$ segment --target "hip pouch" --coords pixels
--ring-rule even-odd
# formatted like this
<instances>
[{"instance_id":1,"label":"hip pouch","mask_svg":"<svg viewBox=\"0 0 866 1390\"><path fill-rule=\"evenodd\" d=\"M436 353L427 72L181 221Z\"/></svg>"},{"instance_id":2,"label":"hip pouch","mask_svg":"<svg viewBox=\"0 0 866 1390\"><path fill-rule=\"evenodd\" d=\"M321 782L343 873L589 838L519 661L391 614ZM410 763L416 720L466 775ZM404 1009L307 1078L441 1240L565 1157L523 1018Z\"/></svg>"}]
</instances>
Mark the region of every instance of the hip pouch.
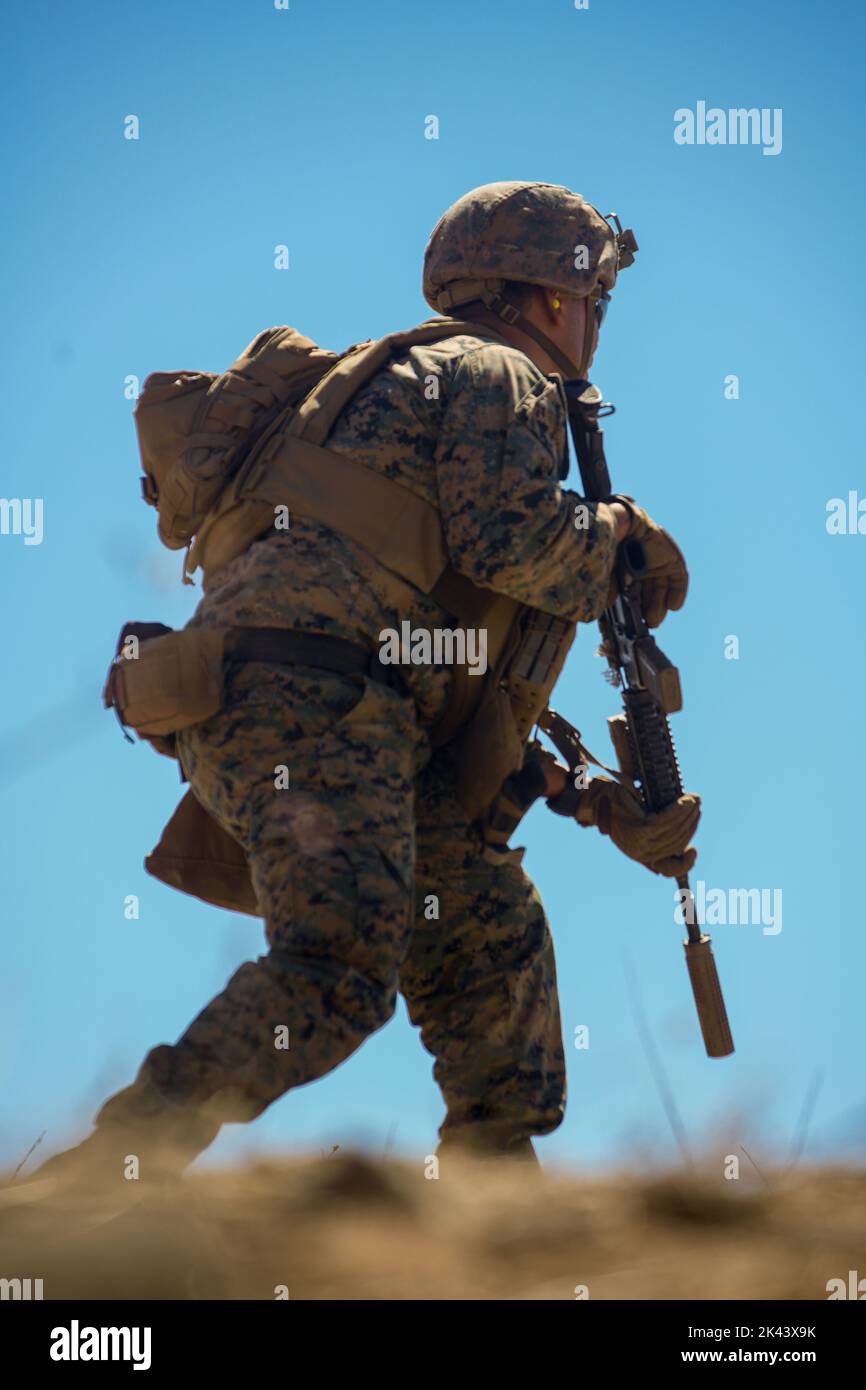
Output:
<instances>
[{"instance_id":1,"label":"hip pouch","mask_svg":"<svg viewBox=\"0 0 866 1390\"><path fill-rule=\"evenodd\" d=\"M496 680L489 685L476 712L457 741L457 797L471 820L485 815L508 776L520 768L523 758L523 741L518 730L509 693Z\"/></svg>"},{"instance_id":2,"label":"hip pouch","mask_svg":"<svg viewBox=\"0 0 866 1390\"><path fill-rule=\"evenodd\" d=\"M217 713L223 704L225 631L218 629L199 627L175 631L162 624L129 623L124 626L103 693L105 708L114 708L123 727L129 726L144 738L168 735L202 722Z\"/></svg>"},{"instance_id":3,"label":"hip pouch","mask_svg":"<svg viewBox=\"0 0 866 1390\"><path fill-rule=\"evenodd\" d=\"M575 624L527 606L515 620L508 639L479 706L458 741L457 797L470 816L488 819L495 800L507 778L522 767L526 743L534 726L546 706L575 635Z\"/></svg>"}]
</instances>

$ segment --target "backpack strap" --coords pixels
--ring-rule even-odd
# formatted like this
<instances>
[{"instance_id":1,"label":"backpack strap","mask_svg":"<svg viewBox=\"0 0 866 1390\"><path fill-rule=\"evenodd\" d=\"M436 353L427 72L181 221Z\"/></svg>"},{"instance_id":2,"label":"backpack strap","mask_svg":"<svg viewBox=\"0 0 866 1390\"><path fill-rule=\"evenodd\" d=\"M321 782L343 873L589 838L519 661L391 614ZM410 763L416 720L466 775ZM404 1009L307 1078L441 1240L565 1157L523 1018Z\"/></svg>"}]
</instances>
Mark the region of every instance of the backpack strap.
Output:
<instances>
[{"instance_id":1,"label":"backpack strap","mask_svg":"<svg viewBox=\"0 0 866 1390\"><path fill-rule=\"evenodd\" d=\"M506 340L495 330L469 321L439 316L426 321L412 329L399 332L360 345L343 354L321 379L292 415L287 432L293 436L300 436L318 444L324 444L337 418L359 390L394 357L411 348L462 334L478 337L480 332L506 345Z\"/></svg>"}]
</instances>

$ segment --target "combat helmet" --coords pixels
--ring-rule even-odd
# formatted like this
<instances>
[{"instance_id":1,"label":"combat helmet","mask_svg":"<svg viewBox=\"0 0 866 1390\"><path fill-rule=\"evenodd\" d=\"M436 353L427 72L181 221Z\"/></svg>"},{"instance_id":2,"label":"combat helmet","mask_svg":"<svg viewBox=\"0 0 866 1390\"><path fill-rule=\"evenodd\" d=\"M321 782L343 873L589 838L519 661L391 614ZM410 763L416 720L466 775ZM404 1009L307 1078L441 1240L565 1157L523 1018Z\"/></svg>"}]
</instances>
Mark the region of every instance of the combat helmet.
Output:
<instances>
[{"instance_id":1,"label":"combat helmet","mask_svg":"<svg viewBox=\"0 0 866 1390\"><path fill-rule=\"evenodd\" d=\"M551 288L566 296L598 298L612 289L619 271L631 264L638 247L632 231L623 231L614 213L609 220L581 196L562 186L536 182L495 182L478 187L463 196L445 212L430 237L424 260L423 291L426 301L440 314L479 300L506 322L513 324L540 343L568 378L583 377L590 357L594 316L587 314L587 327L580 365L576 364L502 295L506 282L514 281Z\"/></svg>"}]
</instances>

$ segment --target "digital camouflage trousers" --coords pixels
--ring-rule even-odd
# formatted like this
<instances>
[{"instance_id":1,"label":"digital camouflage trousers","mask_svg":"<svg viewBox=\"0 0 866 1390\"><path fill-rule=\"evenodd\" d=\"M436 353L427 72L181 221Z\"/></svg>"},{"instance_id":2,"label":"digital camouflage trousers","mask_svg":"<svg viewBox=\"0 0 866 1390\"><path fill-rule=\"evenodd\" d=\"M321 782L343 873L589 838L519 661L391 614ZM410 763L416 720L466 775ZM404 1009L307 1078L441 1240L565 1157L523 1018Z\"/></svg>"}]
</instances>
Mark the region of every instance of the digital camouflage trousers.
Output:
<instances>
[{"instance_id":1,"label":"digital camouflage trousers","mask_svg":"<svg viewBox=\"0 0 866 1390\"><path fill-rule=\"evenodd\" d=\"M455 799L453 770L447 749L432 753L411 701L381 683L318 672L249 663L229 672L226 705L217 716L179 736L180 755L195 795L245 849L266 932L268 953L242 965L174 1045L150 1051L138 1076L175 1104L217 1106L221 1121L250 1120L288 1090L333 1070L393 1015L398 989L429 1053L446 1106L441 1140L496 1147L553 1130L562 1120L565 1074L552 942L540 897L521 865L522 852L489 850Z\"/></svg>"}]
</instances>

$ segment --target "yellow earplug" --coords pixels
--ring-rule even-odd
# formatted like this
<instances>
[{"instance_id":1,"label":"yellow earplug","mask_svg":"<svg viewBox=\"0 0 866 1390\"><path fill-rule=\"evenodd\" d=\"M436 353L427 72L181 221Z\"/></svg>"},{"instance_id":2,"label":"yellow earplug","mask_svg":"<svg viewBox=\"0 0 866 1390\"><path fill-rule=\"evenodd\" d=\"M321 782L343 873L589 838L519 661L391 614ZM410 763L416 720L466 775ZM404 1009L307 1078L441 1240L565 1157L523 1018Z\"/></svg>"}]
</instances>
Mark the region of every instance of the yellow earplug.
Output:
<instances>
[{"instance_id":1,"label":"yellow earplug","mask_svg":"<svg viewBox=\"0 0 866 1390\"><path fill-rule=\"evenodd\" d=\"M553 299L553 307L557 310L561 308L561 301L558 299Z\"/></svg>"}]
</instances>

